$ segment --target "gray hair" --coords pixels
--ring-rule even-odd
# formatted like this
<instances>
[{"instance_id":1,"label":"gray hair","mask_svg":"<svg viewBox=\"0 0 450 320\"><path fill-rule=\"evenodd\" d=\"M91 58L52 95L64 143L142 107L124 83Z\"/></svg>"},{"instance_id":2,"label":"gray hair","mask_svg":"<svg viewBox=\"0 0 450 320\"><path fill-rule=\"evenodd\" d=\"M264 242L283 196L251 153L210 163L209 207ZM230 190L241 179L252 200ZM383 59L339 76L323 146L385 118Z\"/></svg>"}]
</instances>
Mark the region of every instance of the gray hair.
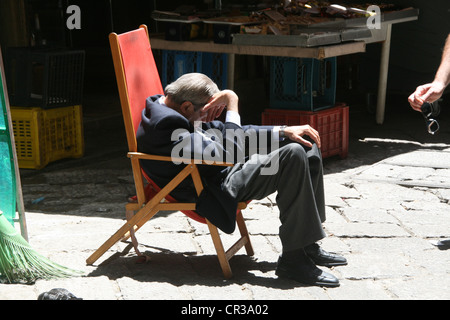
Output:
<instances>
[{"instance_id":1,"label":"gray hair","mask_svg":"<svg viewBox=\"0 0 450 320\"><path fill-rule=\"evenodd\" d=\"M165 95L169 97L174 103L181 104L185 101L189 101L197 106L202 106L208 102L213 95L220 91L217 85L206 75L199 73L189 73L183 75L176 80L165 87Z\"/></svg>"}]
</instances>

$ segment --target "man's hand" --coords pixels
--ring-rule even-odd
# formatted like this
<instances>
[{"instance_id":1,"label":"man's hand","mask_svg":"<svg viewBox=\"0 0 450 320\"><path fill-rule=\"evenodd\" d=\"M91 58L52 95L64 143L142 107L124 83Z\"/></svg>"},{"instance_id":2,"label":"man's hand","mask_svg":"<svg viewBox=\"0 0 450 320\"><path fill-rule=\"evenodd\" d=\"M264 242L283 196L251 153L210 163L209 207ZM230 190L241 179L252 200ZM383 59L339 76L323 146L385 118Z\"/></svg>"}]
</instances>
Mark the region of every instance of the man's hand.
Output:
<instances>
[{"instance_id":1,"label":"man's hand","mask_svg":"<svg viewBox=\"0 0 450 320\"><path fill-rule=\"evenodd\" d=\"M434 80L434 82L419 86L414 93L409 96L408 100L412 108L417 111L421 112L421 107L425 101L431 103L439 99L442 95L445 89L445 84Z\"/></svg>"},{"instance_id":2,"label":"man's hand","mask_svg":"<svg viewBox=\"0 0 450 320\"><path fill-rule=\"evenodd\" d=\"M300 126L290 126L285 128L284 130L285 136L291 140L295 141L304 145L308 147L312 147L312 143L309 141L303 138L303 136L307 135L308 136L316 143L319 148L321 147L320 136L317 130L308 125L304 125Z\"/></svg>"},{"instance_id":3,"label":"man's hand","mask_svg":"<svg viewBox=\"0 0 450 320\"><path fill-rule=\"evenodd\" d=\"M225 108L232 111L238 112L238 97L234 91L230 90L224 90L215 94L207 104L203 107L202 112L202 121L206 122L210 122L219 117Z\"/></svg>"}]
</instances>

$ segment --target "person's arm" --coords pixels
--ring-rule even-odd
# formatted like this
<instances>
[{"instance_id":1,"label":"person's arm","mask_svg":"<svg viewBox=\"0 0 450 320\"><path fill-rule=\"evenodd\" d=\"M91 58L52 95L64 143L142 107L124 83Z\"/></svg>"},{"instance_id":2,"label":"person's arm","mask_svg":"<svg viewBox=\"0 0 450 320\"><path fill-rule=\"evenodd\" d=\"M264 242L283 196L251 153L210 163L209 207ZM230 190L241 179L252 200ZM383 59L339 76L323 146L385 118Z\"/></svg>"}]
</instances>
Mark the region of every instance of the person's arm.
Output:
<instances>
[{"instance_id":1,"label":"person's arm","mask_svg":"<svg viewBox=\"0 0 450 320\"><path fill-rule=\"evenodd\" d=\"M432 103L440 98L444 92L445 88L450 84L450 33L447 38L442 57L440 65L433 81L433 82L419 86L414 93L409 96L408 100L412 108L417 111L421 111L421 107L424 102L428 102Z\"/></svg>"}]
</instances>

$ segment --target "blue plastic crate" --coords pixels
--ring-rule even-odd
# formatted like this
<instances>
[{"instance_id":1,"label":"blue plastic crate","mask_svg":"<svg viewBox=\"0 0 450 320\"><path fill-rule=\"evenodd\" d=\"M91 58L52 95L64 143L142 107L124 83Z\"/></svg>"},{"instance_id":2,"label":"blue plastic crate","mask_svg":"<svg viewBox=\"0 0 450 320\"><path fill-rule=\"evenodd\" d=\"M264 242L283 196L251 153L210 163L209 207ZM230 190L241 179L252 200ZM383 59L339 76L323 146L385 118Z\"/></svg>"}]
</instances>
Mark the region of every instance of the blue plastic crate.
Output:
<instances>
[{"instance_id":1,"label":"blue plastic crate","mask_svg":"<svg viewBox=\"0 0 450 320\"><path fill-rule=\"evenodd\" d=\"M202 55L202 65L200 71L208 76L217 84L219 88L223 89L227 88L228 78L228 58L227 54L219 53L207 53L203 52Z\"/></svg>"},{"instance_id":2,"label":"blue plastic crate","mask_svg":"<svg viewBox=\"0 0 450 320\"><path fill-rule=\"evenodd\" d=\"M162 83L164 87L178 78L182 75L188 73L194 72L198 72L198 69L201 68L202 60L202 54L198 52L173 51L169 50L163 50L162 55L162 72L161 77Z\"/></svg>"},{"instance_id":3,"label":"blue plastic crate","mask_svg":"<svg viewBox=\"0 0 450 320\"><path fill-rule=\"evenodd\" d=\"M290 109L308 111L315 111L331 107L335 105L336 86L336 75L337 73L336 58L329 58L321 60L306 58L272 57L270 61L270 104L271 108L280 109Z\"/></svg>"},{"instance_id":4,"label":"blue plastic crate","mask_svg":"<svg viewBox=\"0 0 450 320\"><path fill-rule=\"evenodd\" d=\"M217 53L199 52L176 51L168 50L163 50L162 55L162 67L161 78L163 86L165 86L175 80L182 75L187 73L196 72L202 73L208 76L222 89L226 88L227 82L227 78L228 58L226 54Z\"/></svg>"}]
</instances>

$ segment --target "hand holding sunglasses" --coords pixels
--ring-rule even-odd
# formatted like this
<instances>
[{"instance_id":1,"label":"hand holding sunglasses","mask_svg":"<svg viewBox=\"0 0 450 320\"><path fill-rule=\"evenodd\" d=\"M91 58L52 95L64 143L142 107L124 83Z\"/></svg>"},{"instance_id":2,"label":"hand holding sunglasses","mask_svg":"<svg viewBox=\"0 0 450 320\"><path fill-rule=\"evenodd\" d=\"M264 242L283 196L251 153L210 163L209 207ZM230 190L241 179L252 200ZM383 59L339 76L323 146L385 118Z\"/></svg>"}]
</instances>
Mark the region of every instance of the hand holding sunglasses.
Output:
<instances>
[{"instance_id":1,"label":"hand holding sunglasses","mask_svg":"<svg viewBox=\"0 0 450 320\"><path fill-rule=\"evenodd\" d=\"M437 101L436 101L432 103L424 102L421 108L422 115L424 116L428 133L432 134L433 135L438 132L440 128L439 123L434 118L439 115L440 111L440 107Z\"/></svg>"}]
</instances>

